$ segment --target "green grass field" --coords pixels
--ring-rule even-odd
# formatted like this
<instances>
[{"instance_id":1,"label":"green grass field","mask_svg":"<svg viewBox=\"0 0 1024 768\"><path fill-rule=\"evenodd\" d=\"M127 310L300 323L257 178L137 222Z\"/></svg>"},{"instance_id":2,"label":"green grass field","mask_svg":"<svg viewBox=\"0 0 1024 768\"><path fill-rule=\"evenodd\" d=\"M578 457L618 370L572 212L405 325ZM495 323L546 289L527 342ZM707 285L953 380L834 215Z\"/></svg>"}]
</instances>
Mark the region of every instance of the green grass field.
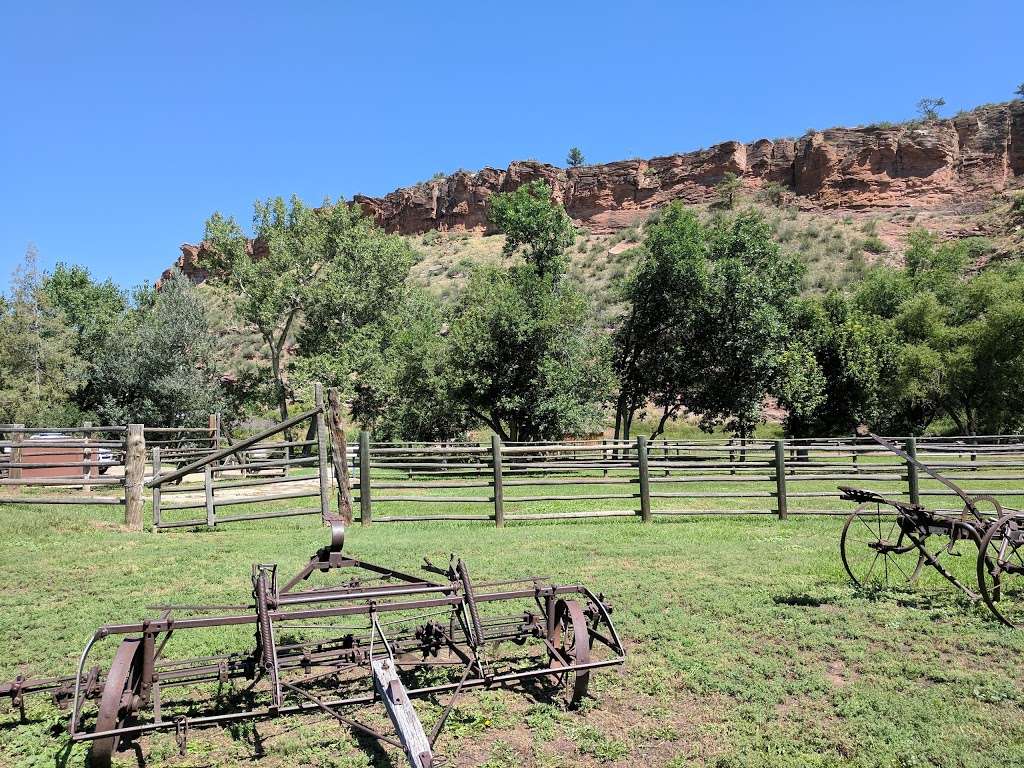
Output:
<instances>
[{"instance_id":1,"label":"green grass field","mask_svg":"<svg viewBox=\"0 0 1024 768\"><path fill-rule=\"evenodd\" d=\"M647 526L633 520L512 524L501 530L479 523L399 523L350 528L346 549L365 559L414 571L425 554L442 561L453 550L465 558L477 579L539 574L564 582L580 581L607 594L630 655L624 668L593 676L590 701L574 712L516 691L474 692L463 697L438 747L453 765L498 767L584 765L653 766L983 766L1024 764L1023 634L1005 628L929 573L914 592L865 594L849 585L838 556L839 518L736 517L658 520ZM249 600L251 563L277 562L290 573L327 540L317 518L297 518L220 527L214 530L133 534L119 529L117 507L2 507L0 515L4 546L0 569L0 677L70 673L84 644L97 625L154 615L145 605L172 602L244 602ZM172 735L150 736L118 757L122 766L262 766L278 768L405 765L401 755L368 748L335 722L313 715L266 722L252 728L196 731L190 738L188 755L179 755ZM0 766L82 766L85 748L67 749L62 713L42 699L29 701L29 724L18 726L16 713L0 702ZM969 579L974 557L966 547L957 565ZM426 702L421 709L428 729L439 708Z\"/></svg>"}]
</instances>

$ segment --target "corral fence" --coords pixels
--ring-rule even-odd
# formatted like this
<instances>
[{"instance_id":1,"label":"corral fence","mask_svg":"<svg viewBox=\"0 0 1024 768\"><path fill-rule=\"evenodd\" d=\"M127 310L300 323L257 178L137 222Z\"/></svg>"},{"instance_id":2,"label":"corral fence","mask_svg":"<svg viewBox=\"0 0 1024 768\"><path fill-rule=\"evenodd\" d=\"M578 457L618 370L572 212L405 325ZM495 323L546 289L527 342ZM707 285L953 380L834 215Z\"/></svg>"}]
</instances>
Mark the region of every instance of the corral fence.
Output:
<instances>
[{"instance_id":1,"label":"corral fence","mask_svg":"<svg viewBox=\"0 0 1024 768\"><path fill-rule=\"evenodd\" d=\"M142 491L145 462L144 425L67 427L56 430L49 428L29 428L19 424L0 425L0 450L4 459L0 463L0 504L61 505L123 505L126 525L141 529L143 504ZM40 488L78 491L56 495L44 495L32 492Z\"/></svg>"},{"instance_id":2,"label":"corral fence","mask_svg":"<svg viewBox=\"0 0 1024 768\"><path fill-rule=\"evenodd\" d=\"M620 517L643 520L706 515L759 515L779 517L848 514L851 505L839 501L838 485L852 485L934 506L957 501L951 491L869 438L792 439L600 440L512 443L492 437L486 442L412 443L374 442L365 430L345 452L354 517L359 523L414 521L478 521L503 526L506 522ZM310 452L231 462L224 451L152 482L155 529L182 528L282 517L325 514L329 500L338 494L335 437L325 429L323 405L286 423L291 429L308 420L310 439L273 442L283 425L250 439L237 453L252 456L264 446L281 445ZM992 493L1004 500L1024 499L1024 436L983 436L966 438L892 438L906 450L975 494Z\"/></svg>"}]
</instances>

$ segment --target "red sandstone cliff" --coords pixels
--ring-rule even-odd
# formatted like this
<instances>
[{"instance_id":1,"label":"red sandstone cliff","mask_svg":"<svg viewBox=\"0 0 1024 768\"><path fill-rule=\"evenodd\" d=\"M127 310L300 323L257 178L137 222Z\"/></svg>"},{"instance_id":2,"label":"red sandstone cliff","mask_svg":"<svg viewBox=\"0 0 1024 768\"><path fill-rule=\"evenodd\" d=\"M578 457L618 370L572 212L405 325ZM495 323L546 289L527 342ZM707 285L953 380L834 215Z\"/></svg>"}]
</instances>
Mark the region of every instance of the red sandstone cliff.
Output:
<instances>
[{"instance_id":1,"label":"red sandstone cliff","mask_svg":"<svg viewBox=\"0 0 1024 768\"><path fill-rule=\"evenodd\" d=\"M353 200L389 231L412 235L432 229L485 230L488 198L495 193L510 191L526 181L541 178L549 183L555 196L578 223L597 233L630 225L651 209L678 198L691 203L707 202L714 194L714 187L728 171L739 175L750 188L773 182L787 186L797 197L797 204L810 209L920 207L989 197L1024 180L1024 101L1018 101L980 108L948 120L903 124L890 127L836 128L809 134L799 139L761 140L747 144L731 141L701 151L642 160L623 161L568 170L537 162L514 162L505 170L486 168L476 173L459 172L445 178L397 190L381 198L357 196Z\"/></svg>"},{"instance_id":2,"label":"red sandstone cliff","mask_svg":"<svg viewBox=\"0 0 1024 768\"><path fill-rule=\"evenodd\" d=\"M728 171L736 174L752 189L774 181L793 192L796 204L808 210L922 208L982 201L1024 182L1024 100L982 107L947 120L855 128L835 128L808 134L798 139L760 140L747 144L731 141L697 152L565 169L537 162L514 162L505 170L486 168L476 173L458 172L447 177L398 190L380 198L357 195L353 201L389 231L412 235L433 229L486 231L488 198L535 179L544 179L577 223L597 233L625 227L646 216L648 211L677 198L694 204L713 198L715 186ZM198 282L205 279L201 246L185 244L176 265Z\"/></svg>"}]
</instances>

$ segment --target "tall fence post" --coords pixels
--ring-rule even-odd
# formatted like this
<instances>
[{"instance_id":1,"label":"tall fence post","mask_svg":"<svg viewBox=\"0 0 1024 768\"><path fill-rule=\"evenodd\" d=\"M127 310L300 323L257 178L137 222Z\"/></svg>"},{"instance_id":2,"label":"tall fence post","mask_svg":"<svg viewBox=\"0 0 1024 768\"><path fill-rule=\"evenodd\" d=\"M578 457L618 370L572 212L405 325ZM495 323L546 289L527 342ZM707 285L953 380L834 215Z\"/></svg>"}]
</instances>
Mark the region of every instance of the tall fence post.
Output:
<instances>
[{"instance_id":1,"label":"tall fence post","mask_svg":"<svg viewBox=\"0 0 1024 768\"><path fill-rule=\"evenodd\" d=\"M366 526L372 524L372 512L370 478L370 433L366 430L361 430L359 436L359 459L360 465L359 469L360 485L360 515L362 525Z\"/></svg>"},{"instance_id":2,"label":"tall fence post","mask_svg":"<svg viewBox=\"0 0 1024 768\"><path fill-rule=\"evenodd\" d=\"M502 469L501 440L499 436L495 434L491 436L491 451L492 457L493 479L494 517L496 527L501 528L504 524Z\"/></svg>"},{"instance_id":3,"label":"tall fence post","mask_svg":"<svg viewBox=\"0 0 1024 768\"><path fill-rule=\"evenodd\" d=\"M648 459L647 440L648 439L642 435L637 437L636 447L638 456L639 484L640 490L641 517L643 522L650 522L652 518L651 514Z\"/></svg>"},{"instance_id":4,"label":"tall fence post","mask_svg":"<svg viewBox=\"0 0 1024 768\"><path fill-rule=\"evenodd\" d=\"M90 495L92 491L92 485L87 481L98 477L98 473L99 467L93 466L93 457L98 454L94 452L90 445L92 438L92 433L86 430L83 434L83 479L85 482L82 487L82 491L84 495ZM92 421L83 421L83 428L87 430L93 426Z\"/></svg>"},{"instance_id":5,"label":"tall fence post","mask_svg":"<svg viewBox=\"0 0 1024 768\"><path fill-rule=\"evenodd\" d=\"M776 487L777 507L778 519L785 520L788 516L786 482L785 451L785 444L783 440L775 440L774 445Z\"/></svg>"},{"instance_id":6,"label":"tall fence post","mask_svg":"<svg viewBox=\"0 0 1024 768\"><path fill-rule=\"evenodd\" d=\"M315 425L318 456L320 504L322 519L327 520L330 515L330 502L331 480L328 464L326 424L324 412L324 398L322 385L318 382L314 384L315 404L318 410L314 420Z\"/></svg>"},{"instance_id":7,"label":"tall fence post","mask_svg":"<svg viewBox=\"0 0 1024 768\"><path fill-rule=\"evenodd\" d=\"M11 460L12 465L9 470L9 477L12 479L22 479L22 468L18 464L22 463L23 454L21 444L23 440L23 434L20 430L24 429L24 424L12 424L11 426L14 430L11 434L12 439Z\"/></svg>"},{"instance_id":8,"label":"tall fence post","mask_svg":"<svg viewBox=\"0 0 1024 768\"><path fill-rule=\"evenodd\" d=\"M208 423L210 450L215 451L220 447L221 429L221 413L214 413L209 415L208 419Z\"/></svg>"},{"instance_id":9,"label":"tall fence post","mask_svg":"<svg viewBox=\"0 0 1024 768\"><path fill-rule=\"evenodd\" d=\"M155 529L161 525L161 485L155 485L152 489L153 519L153 524ZM153 448L152 455L153 477L158 477L160 473L161 461L161 448L158 446Z\"/></svg>"},{"instance_id":10,"label":"tall fence post","mask_svg":"<svg viewBox=\"0 0 1024 768\"><path fill-rule=\"evenodd\" d=\"M908 486L910 501L913 504L920 504L919 472L917 465L912 461L906 461L907 468ZM912 436L907 439L905 445L905 451L909 457L916 460L917 456L916 447L916 438Z\"/></svg>"},{"instance_id":11,"label":"tall fence post","mask_svg":"<svg viewBox=\"0 0 1024 768\"><path fill-rule=\"evenodd\" d=\"M143 424L129 424L127 428L125 455L125 524L130 530L137 531L142 529L143 486L145 465L145 449L144 428Z\"/></svg>"},{"instance_id":12,"label":"tall fence post","mask_svg":"<svg viewBox=\"0 0 1024 768\"><path fill-rule=\"evenodd\" d=\"M216 523L216 518L214 498L213 479L212 468L208 464L204 469L204 490L207 521L207 526L211 527L215 527Z\"/></svg>"}]
</instances>

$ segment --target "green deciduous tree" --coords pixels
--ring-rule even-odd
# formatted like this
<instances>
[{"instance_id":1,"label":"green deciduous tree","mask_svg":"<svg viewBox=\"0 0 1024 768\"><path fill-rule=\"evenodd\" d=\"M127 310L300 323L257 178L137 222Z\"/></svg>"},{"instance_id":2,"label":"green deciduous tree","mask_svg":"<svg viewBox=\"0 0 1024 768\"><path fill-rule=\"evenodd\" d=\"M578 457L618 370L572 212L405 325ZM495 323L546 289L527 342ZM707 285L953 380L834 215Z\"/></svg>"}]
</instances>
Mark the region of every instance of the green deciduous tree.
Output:
<instances>
[{"instance_id":1,"label":"green deciduous tree","mask_svg":"<svg viewBox=\"0 0 1024 768\"><path fill-rule=\"evenodd\" d=\"M781 254L764 219L752 211L704 224L676 202L648 229L637 266L626 285L627 312L616 336L616 367L620 382L617 414L622 434L626 434L634 412L649 401L661 409L660 421L653 434L661 434L667 420L676 417L684 408L700 415L705 430L721 424L745 437L761 419L762 402L778 376L789 331L788 319L791 304L799 288L803 268L793 259Z\"/></svg>"},{"instance_id":2,"label":"green deciduous tree","mask_svg":"<svg viewBox=\"0 0 1024 768\"><path fill-rule=\"evenodd\" d=\"M301 324L308 313L319 332L330 333L359 321L360 313L377 301L373 291L385 289L372 281L390 267L396 267L399 282L405 278L399 262L412 260L407 247L398 239L386 236L350 206L326 200L319 209L307 207L295 196L287 203L279 197L255 204L252 237L248 239L234 220L215 213L206 224L205 240L215 255L212 266L214 279L238 294L241 315L257 329L266 345L275 387L275 399L282 421L288 417L288 367L290 346L302 331ZM313 347L307 335L307 345Z\"/></svg>"},{"instance_id":3,"label":"green deciduous tree","mask_svg":"<svg viewBox=\"0 0 1024 768\"><path fill-rule=\"evenodd\" d=\"M702 380L699 357L702 326L709 286L707 232L695 214L676 201L665 209L657 222L648 226L636 266L625 282L622 293L627 309L614 335L614 366L620 383L616 403L615 437L629 439L635 414L650 402L661 411L660 422L654 434L662 431L667 420L676 416L693 397Z\"/></svg>"},{"instance_id":4,"label":"green deciduous tree","mask_svg":"<svg viewBox=\"0 0 1024 768\"><path fill-rule=\"evenodd\" d=\"M58 426L77 422L81 415L70 398L85 383L86 365L74 352L75 336L59 309L50 303L37 264L37 254L34 246L30 246L23 262L16 270L11 281L12 289L8 297L0 297L0 421L11 423L24 423L35 426Z\"/></svg>"},{"instance_id":5,"label":"green deciduous tree","mask_svg":"<svg viewBox=\"0 0 1024 768\"><path fill-rule=\"evenodd\" d=\"M475 270L456 306L448 338L446 361L452 396L469 413L509 441L555 438L596 429L601 423L601 406L611 386L607 338L593 326L593 312L581 291L564 278L565 248L573 242L574 227L562 208L550 202L550 191L544 183L532 183L492 200L492 223L506 235L506 254L521 256L523 260L506 270L492 267Z\"/></svg>"},{"instance_id":6,"label":"green deciduous tree","mask_svg":"<svg viewBox=\"0 0 1024 768\"><path fill-rule=\"evenodd\" d=\"M764 218L754 211L745 211L731 219L723 219L713 224L709 234L710 286L701 339L704 383L692 408L701 414L705 428L720 423L741 437L749 436L756 425L762 421L762 404L777 378L788 336L792 304L798 293L804 268L795 258L781 253Z\"/></svg>"},{"instance_id":7,"label":"green deciduous tree","mask_svg":"<svg viewBox=\"0 0 1024 768\"><path fill-rule=\"evenodd\" d=\"M135 306L119 323L115 333L97 359L94 379L99 398L97 410L102 421L113 424L140 423L162 426L195 426L206 422L208 414L222 410L224 403L219 374L209 362L214 358L216 341L210 332L205 306L195 287L180 272L176 272L162 283L160 290L142 289L136 294Z\"/></svg>"},{"instance_id":8,"label":"green deciduous tree","mask_svg":"<svg viewBox=\"0 0 1024 768\"><path fill-rule=\"evenodd\" d=\"M74 399L80 409L87 412L96 408L98 395L91 376L96 360L109 343L117 343L113 335L127 309L127 298L124 291L109 279L102 282L93 280L87 268L77 265L58 264L54 271L42 277L41 288L49 306L59 310L65 322L73 333L72 352L86 364L87 379L75 394Z\"/></svg>"},{"instance_id":9,"label":"green deciduous tree","mask_svg":"<svg viewBox=\"0 0 1024 768\"><path fill-rule=\"evenodd\" d=\"M506 237L503 253L507 256L520 255L531 265L540 276L561 276L568 262L566 251L575 241L576 228L562 206L551 202L551 188L544 181L534 181L523 185L511 193L495 195L491 201L489 215L492 225Z\"/></svg>"},{"instance_id":10,"label":"green deciduous tree","mask_svg":"<svg viewBox=\"0 0 1024 768\"><path fill-rule=\"evenodd\" d=\"M797 303L791 323L791 340L776 390L780 403L787 408L786 431L796 437L849 434L862 424L879 423L887 403L883 399L886 381L896 374L899 343L892 322L860 310L849 298L833 291L822 299L806 299Z\"/></svg>"},{"instance_id":11,"label":"green deciduous tree","mask_svg":"<svg viewBox=\"0 0 1024 768\"><path fill-rule=\"evenodd\" d=\"M402 304L381 323L375 326L374 342L364 345L354 360L352 414L361 425L372 430L377 439L391 440L445 441L463 436L469 428L478 423L461 404L453 400L446 369L445 348L445 313L434 298L422 291L411 291Z\"/></svg>"}]
</instances>

